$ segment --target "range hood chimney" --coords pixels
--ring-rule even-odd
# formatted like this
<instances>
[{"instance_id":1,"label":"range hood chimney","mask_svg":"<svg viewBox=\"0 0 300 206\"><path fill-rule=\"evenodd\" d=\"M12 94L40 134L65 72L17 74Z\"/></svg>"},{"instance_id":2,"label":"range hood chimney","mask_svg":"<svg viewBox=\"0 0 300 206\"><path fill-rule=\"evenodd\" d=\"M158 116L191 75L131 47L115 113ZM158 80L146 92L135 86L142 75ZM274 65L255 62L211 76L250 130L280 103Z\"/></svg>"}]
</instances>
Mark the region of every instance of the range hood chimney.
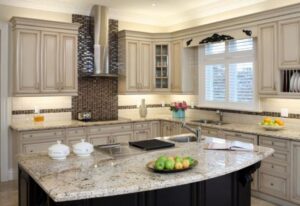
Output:
<instances>
[{"instance_id":1,"label":"range hood chimney","mask_svg":"<svg viewBox=\"0 0 300 206\"><path fill-rule=\"evenodd\" d=\"M109 40L108 33L109 29L108 20L108 8L104 6L96 5L95 4L92 8L91 15L94 19L94 70L94 74L91 76L117 76L117 75L109 73Z\"/></svg>"}]
</instances>

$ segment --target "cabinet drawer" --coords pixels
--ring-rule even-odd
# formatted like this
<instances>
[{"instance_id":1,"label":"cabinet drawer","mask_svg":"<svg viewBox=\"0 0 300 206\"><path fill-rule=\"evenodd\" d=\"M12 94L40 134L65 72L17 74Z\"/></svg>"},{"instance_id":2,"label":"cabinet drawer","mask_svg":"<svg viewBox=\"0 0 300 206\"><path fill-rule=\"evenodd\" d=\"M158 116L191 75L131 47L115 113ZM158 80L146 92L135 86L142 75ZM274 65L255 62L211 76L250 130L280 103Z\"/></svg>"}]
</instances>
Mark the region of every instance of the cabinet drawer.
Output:
<instances>
[{"instance_id":1,"label":"cabinet drawer","mask_svg":"<svg viewBox=\"0 0 300 206\"><path fill-rule=\"evenodd\" d=\"M139 130L146 129L150 128L150 124L147 122L145 123L134 123L134 130Z\"/></svg>"},{"instance_id":2,"label":"cabinet drawer","mask_svg":"<svg viewBox=\"0 0 300 206\"><path fill-rule=\"evenodd\" d=\"M288 179L275 176L265 173L260 173L259 189L263 192L272 195L283 198L287 198L287 193L288 195L287 189L288 191L288 185L287 180Z\"/></svg>"},{"instance_id":3,"label":"cabinet drawer","mask_svg":"<svg viewBox=\"0 0 300 206\"><path fill-rule=\"evenodd\" d=\"M132 124L115 124L117 125L101 126L97 126L88 128L88 134L93 134L106 133L119 132L124 131L128 131L132 130Z\"/></svg>"},{"instance_id":4,"label":"cabinet drawer","mask_svg":"<svg viewBox=\"0 0 300 206\"><path fill-rule=\"evenodd\" d=\"M281 151L275 150L275 151L272 155L265 159L265 161L269 161L273 162L277 163L276 162L280 163L287 164L290 162L290 153L288 152Z\"/></svg>"},{"instance_id":5,"label":"cabinet drawer","mask_svg":"<svg viewBox=\"0 0 300 206\"><path fill-rule=\"evenodd\" d=\"M39 140L47 138L53 138L51 139L60 138L64 137L64 130L44 130L42 131L38 131L22 132L21 137L22 140L25 141Z\"/></svg>"},{"instance_id":6,"label":"cabinet drawer","mask_svg":"<svg viewBox=\"0 0 300 206\"><path fill-rule=\"evenodd\" d=\"M287 165L283 165L270 162L264 161L262 161L260 171L265 172L272 174L274 174L283 177L288 177L289 171L289 169Z\"/></svg>"},{"instance_id":7,"label":"cabinet drawer","mask_svg":"<svg viewBox=\"0 0 300 206\"><path fill-rule=\"evenodd\" d=\"M82 139L86 139L78 136L76 137L67 137L66 140L66 144L71 147L73 147L71 146L77 143L81 142Z\"/></svg>"},{"instance_id":8,"label":"cabinet drawer","mask_svg":"<svg viewBox=\"0 0 300 206\"><path fill-rule=\"evenodd\" d=\"M49 147L54 144L55 144L56 140L57 139L53 139L52 141L50 140L46 142L42 142L30 143L26 144L28 143L26 143L22 145L22 153L32 153L47 152Z\"/></svg>"},{"instance_id":9,"label":"cabinet drawer","mask_svg":"<svg viewBox=\"0 0 300 206\"><path fill-rule=\"evenodd\" d=\"M66 129L66 136L69 137L75 137L82 136L80 137L84 138L86 137L86 133L85 128L69 128L71 129Z\"/></svg>"},{"instance_id":10,"label":"cabinet drawer","mask_svg":"<svg viewBox=\"0 0 300 206\"><path fill-rule=\"evenodd\" d=\"M134 134L134 139L135 141L144 140L151 138L151 130L149 129L146 129L144 130L135 131Z\"/></svg>"},{"instance_id":11,"label":"cabinet drawer","mask_svg":"<svg viewBox=\"0 0 300 206\"><path fill-rule=\"evenodd\" d=\"M226 132L228 131L224 132L225 138L226 139L235 141L239 141L249 143L253 143L251 144L257 145L258 141L257 140L257 135L248 134L236 132Z\"/></svg>"},{"instance_id":12,"label":"cabinet drawer","mask_svg":"<svg viewBox=\"0 0 300 206\"><path fill-rule=\"evenodd\" d=\"M275 149L285 150L289 151L290 149L290 144L288 140L284 140L270 137L260 136L259 139L259 144L262 146L271 147Z\"/></svg>"},{"instance_id":13,"label":"cabinet drawer","mask_svg":"<svg viewBox=\"0 0 300 206\"><path fill-rule=\"evenodd\" d=\"M95 146L100 145L104 145L109 143L110 137L109 135L97 135L93 136L90 136L88 139L89 142Z\"/></svg>"}]
</instances>

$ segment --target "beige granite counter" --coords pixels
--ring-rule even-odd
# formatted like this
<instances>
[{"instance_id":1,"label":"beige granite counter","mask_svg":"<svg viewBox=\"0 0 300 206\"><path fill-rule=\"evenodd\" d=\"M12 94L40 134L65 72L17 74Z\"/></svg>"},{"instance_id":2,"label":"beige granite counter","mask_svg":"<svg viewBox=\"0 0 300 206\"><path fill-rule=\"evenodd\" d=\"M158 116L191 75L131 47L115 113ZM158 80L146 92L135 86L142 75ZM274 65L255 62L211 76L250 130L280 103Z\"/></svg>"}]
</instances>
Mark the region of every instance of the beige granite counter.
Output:
<instances>
[{"instance_id":1,"label":"beige granite counter","mask_svg":"<svg viewBox=\"0 0 300 206\"><path fill-rule=\"evenodd\" d=\"M183 119L178 119L174 118L170 115L148 115L148 118L130 117L121 117L117 120L109 121L83 122L75 120L50 122L38 123L29 122L21 123L11 124L11 128L16 131L28 131L35 130L67 128L84 127L102 125L116 124L125 123L131 123L145 121L151 121L160 120L181 122ZM203 124L192 122L193 119L187 117L184 120L187 123L211 128L215 128L227 131L239 132L258 135L270 136L285 139L300 141L300 128L290 127L287 124L286 128L280 131L267 131L259 126L258 124L244 124L230 123L222 125Z\"/></svg>"},{"instance_id":2,"label":"beige granite counter","mask_svg":"<svg viewBox=\"0 0 300 206\"><path fill-rule=\"evenodd\" d=\"M192 143L178 143L175 148L153 151L115 159L96 150L91 157L81 158L72 155L63 161L52 160L45 154L39 154L23 155L19 157L19 164L43 189L53 200L57 202L118 195L158 189L203 181L212 178L217 177L240 170L256 163L262 160L273 153L273 149L262 147L255 147L256 152L234 151L216 151L203 149L203 143ZM173 156L177 155L184 156L190 156L199 161L199 163L195 168L181 173L165 174L160 174L154 173L146 169L146 163L155 159L161 155ZM206 138L206 142L216 141L216 138Z\"/></svg>"}]
</instances>

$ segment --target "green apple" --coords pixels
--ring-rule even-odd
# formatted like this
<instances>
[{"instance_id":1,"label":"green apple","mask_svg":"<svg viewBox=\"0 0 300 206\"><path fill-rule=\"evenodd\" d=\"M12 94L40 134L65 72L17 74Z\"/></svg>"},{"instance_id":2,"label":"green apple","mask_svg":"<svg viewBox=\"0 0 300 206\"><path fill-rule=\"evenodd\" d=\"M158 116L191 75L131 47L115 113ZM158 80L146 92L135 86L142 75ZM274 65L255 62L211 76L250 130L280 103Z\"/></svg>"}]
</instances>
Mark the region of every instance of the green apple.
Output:
<instances>
[{"instance_id":1,"label":"green apple","mask_svg":"<svg viewBox=\"0 0 300 206\"><path fill-rule=\"evenodd\" d=\"M175 164L174 160L172 160L168 159L165 163L165 169L169 170L173 170L175 166Z\"/></svg>"}]
</instances>

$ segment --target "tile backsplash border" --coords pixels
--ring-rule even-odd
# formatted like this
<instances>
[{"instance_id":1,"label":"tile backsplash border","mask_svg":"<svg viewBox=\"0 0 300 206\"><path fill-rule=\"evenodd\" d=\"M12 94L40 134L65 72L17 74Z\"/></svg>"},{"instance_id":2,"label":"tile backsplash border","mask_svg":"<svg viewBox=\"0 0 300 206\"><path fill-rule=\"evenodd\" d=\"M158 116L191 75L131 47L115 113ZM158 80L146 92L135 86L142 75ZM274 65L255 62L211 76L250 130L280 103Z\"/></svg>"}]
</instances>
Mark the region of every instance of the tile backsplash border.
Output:
<instances>
[{"instance_id":1,"label":"tile backsplash border","mask_svg":"<svg viewBox=\"0 0 300 206\"><path fill-rule=\"evenodd\" d=\"M244 111L236 110L220 109L225 113L229 113L247 115L261 116L280 117L280 113L278 112L268 112L266 111L258 112ZM72 112L72 108L59 108L57 109L42 109L41 108L40 113L55 113ZM35 110L15 110L11 112L13 116L14 115L33 114ZM170 105L166 103L164 107L160 104L146 104L147 108L168 108ZM189 105L189 109L195 110L210 111L214 111L219 110L216 108L212 108L198 107L196 106L192 109ZM118 110L136 109L139 107L136 105L125 105L121 106L118 106ZM290 113L289 114L288 118L293 119L300 119L300 114Z\"/></svg>"}]
</instances>

